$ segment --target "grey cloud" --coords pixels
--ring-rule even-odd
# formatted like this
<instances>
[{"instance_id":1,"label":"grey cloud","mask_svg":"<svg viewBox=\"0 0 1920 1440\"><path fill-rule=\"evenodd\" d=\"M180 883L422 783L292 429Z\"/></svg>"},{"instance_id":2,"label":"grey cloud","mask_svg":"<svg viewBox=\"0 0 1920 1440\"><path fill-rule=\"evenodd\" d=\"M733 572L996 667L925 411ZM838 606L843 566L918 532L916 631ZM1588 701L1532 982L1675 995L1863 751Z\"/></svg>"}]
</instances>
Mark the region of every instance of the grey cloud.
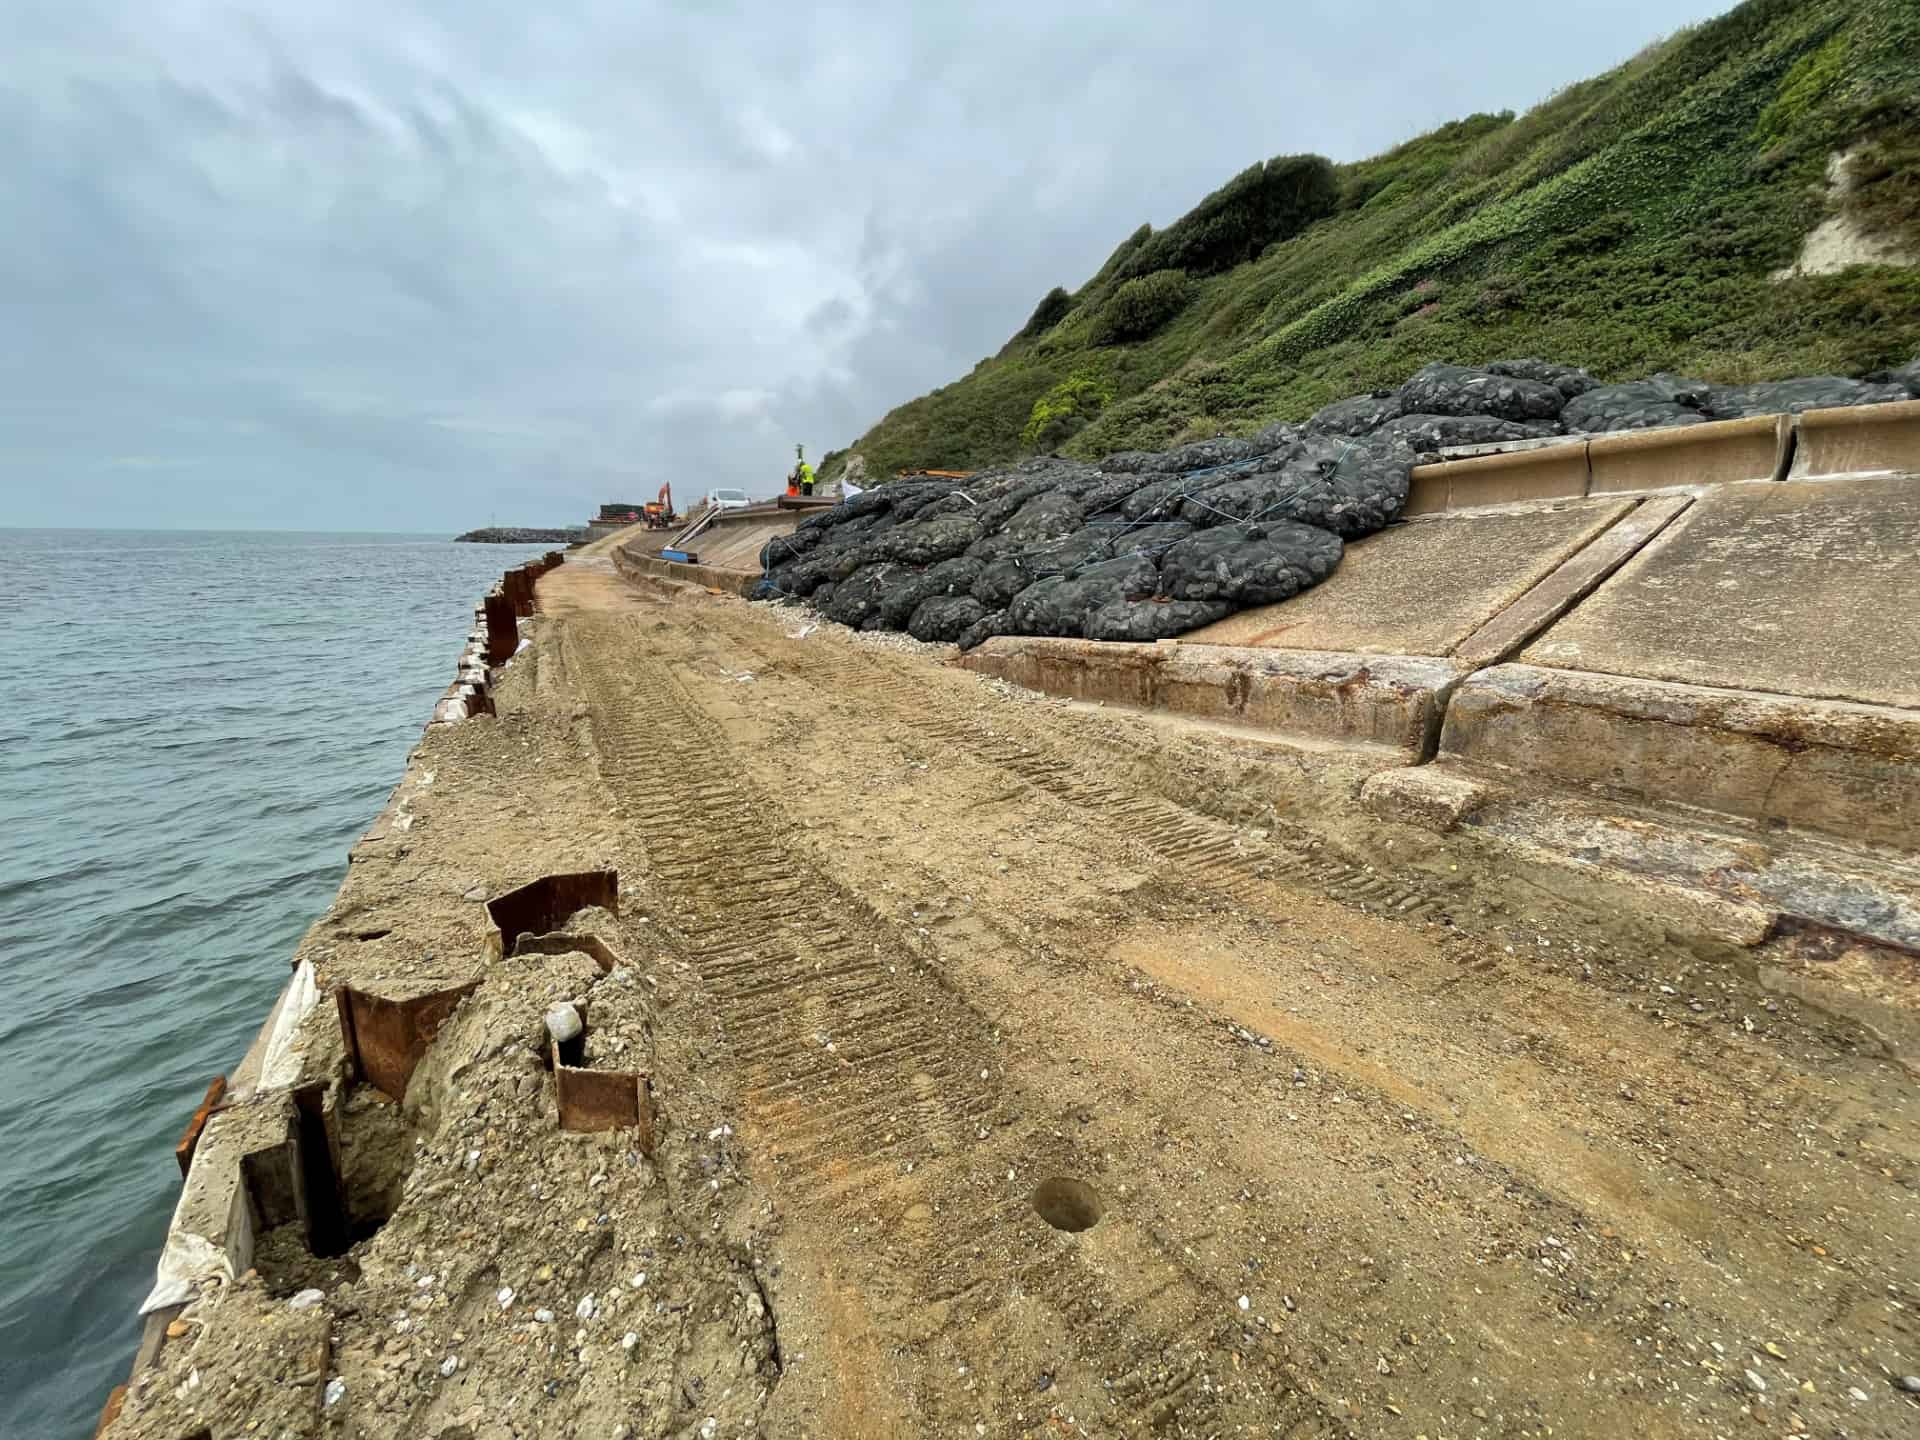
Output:
<instances>
[{"instance_id":1,"label":"grey cloud","mask_svg":"<svg viewBox=\"0 0 1920 1440\"><path fill-rule=\"evenodd\" d=\"M1470 110L1521 106L1718 7L1629 0L1613 8L1349 3L1156 6L659 4L426 0L412 7L300 0L15 0L0 95L0 205L0 523L295 524L454 529L483 517L556 522L671 478L682 495L719 483L772 491L799 440L816 456L847 442L887 408L962 373L1004 341L1052 284L1076 285L1142 219L1163 224L1254 158L1304 148L1352 159Z\"/></svg>"}]
</instances>

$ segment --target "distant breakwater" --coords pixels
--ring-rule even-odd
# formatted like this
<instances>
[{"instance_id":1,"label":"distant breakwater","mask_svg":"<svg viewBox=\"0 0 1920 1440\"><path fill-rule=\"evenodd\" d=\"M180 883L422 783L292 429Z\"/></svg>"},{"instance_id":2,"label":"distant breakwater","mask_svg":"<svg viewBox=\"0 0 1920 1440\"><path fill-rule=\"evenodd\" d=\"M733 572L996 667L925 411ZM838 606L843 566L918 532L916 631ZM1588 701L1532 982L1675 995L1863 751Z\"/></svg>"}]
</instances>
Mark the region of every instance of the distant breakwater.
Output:
<instances>
[{"instance_id":1,"label":"distant breakwater","mask_svg":"<svg viewBox=\"0 0 1920 1440\"><path fill-rule=\"evenodd\" d=\"M455 537L455 543L504 544L558 543L572 544L584 543L588 536L587 527L483 527L466 532Z\"/></svg>"}]
</instances>

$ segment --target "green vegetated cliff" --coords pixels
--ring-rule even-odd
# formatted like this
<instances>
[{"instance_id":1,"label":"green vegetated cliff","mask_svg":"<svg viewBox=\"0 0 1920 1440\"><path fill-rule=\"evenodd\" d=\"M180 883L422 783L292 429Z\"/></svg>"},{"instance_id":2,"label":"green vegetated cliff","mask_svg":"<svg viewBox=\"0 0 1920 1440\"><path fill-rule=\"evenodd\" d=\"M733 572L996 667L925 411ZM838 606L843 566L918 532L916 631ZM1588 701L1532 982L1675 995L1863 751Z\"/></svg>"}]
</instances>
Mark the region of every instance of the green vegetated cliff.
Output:
<instances>
[{"instance_id":1,"label":"green vegetated cliff","mask_svg":"<svg viewBox=\"0 0 1920 1440\"><path fill-rule=\"evenodd\" d=\"M1164 231L1142 225L1078 291L1051 290L1005 347L963 378L893 410L854 445L877 477L905 468L968 468L1050 450L1084 458L1257 429L1360 391L1395 386L1432 359L1467 364L1534 354L1620 380L1664 369L1729 383L1819 372L1853 374L1911 359L1920 348L1920 267L1883 261L1787 278L1810 230L1839 215L1889 253L1920 254L1920 5L1913 0L1752 0L1726 15L1658 42L1619 68L1566 89L1525 114L1472 115L1368 160L1337 166L1315 156L1284 156L1245 170ZM1829 184L1830 162L1846 153L1843 183Z\"/></svg>"}]
</instances>

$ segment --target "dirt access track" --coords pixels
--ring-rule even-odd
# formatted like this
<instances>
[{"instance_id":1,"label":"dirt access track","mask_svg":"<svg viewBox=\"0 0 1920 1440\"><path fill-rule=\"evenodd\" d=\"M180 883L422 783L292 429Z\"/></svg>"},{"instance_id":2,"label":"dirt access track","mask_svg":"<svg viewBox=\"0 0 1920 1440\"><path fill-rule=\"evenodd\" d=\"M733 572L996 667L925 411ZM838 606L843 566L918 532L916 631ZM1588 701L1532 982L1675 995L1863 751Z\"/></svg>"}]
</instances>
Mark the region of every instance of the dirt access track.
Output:
<instances>
[{"instance_id":1,"label":"dirt access track","mask_svg":"<svg viewBox=\"0 0 1920 1440\"><path fill-rule=\"evenodd\" d=\"M225 1436L272 1412L260 1433L494 1440L510 1436L1534 1436L1915 1434L1920 1406L1901 1381L1920 1368L1920 1130L1909 1069L1870 1033L1760 980L1781 970L1557 870L1491 865L1444 836L1297 799L1301 755L1242 731L1046 698L946 665L944 651L810 623L803 612L619 579L597 546L541 579L532 645L500 677L495 715L429 731L403 785L411 827L362 844L340 902L306 943L325 987L410 972L422 991L479 980L422 1061L402 1108L349 1097L349 1182L357 1113L379 1110L402 1157L384 1224L337 1259L268 1264L186 1308L110 1435ZM618 1013L621 981L644 997L660 1148L646 1161L616 1137L555 1132L552 1081L498 1040L537 1027L546 1000L585 987L590 1016ZM619 872L619 914L594 920L621 969L485 957L475 897L596 863Z\"/></svg>"}]
</instances>

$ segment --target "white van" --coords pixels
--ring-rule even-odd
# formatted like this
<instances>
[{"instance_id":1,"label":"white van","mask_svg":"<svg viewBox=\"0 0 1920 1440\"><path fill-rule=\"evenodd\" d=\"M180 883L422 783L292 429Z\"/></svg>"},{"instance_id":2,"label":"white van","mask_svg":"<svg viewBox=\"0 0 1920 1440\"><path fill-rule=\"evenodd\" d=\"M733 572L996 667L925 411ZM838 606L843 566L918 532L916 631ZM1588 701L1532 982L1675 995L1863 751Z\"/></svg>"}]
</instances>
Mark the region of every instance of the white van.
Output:
<instances>
[{"instance_id":1,"label":"white van","mask_svg":"<svg viewBox=\"0 0 1920 1440\"><path fill-rule=\"evenodd\" d=\"M753 502L746 492L740 489L723 488L710 491L707 500L710 508L722 511L749 507Z\"/></svg>"}]
</instances>

